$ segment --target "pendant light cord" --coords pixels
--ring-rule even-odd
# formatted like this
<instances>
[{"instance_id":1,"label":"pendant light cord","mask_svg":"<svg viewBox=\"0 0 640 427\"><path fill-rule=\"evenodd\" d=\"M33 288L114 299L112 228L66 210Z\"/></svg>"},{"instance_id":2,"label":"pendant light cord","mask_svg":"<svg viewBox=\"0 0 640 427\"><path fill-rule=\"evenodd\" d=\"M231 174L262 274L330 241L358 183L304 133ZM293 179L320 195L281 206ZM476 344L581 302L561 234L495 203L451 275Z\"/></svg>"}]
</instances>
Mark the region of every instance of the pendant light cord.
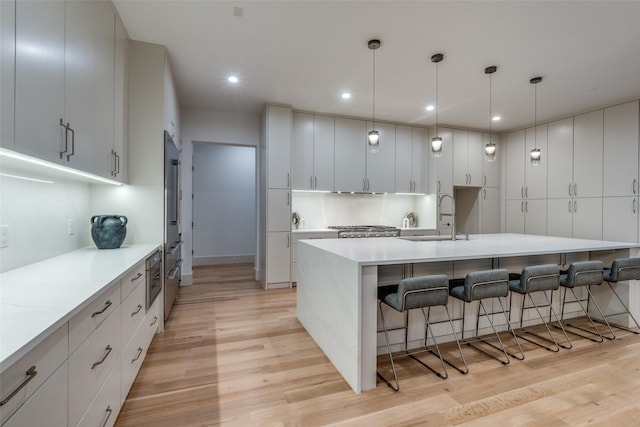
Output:
<instances>
[{"instance_id":1,"label":"pendant light cord","mask_svg":"<svg viewBox=\"0 0 640 427\"><path fill-rule=\"evenodd\" d=\"M436 62L436 121L435 132L437 137L438 135L438 113L439 107L438 103L439 95L439 62Z\"/></svg>"},{"instance_id":2,"label":"pendant light cord","mask_svg":"<svg viewBox=\"0 0 640 427\"><path fill-rule=\"evenodd\" d=\"M534 88L534 149L537 149L537 83L535 83Z\"/></svg>"},{"instance_id":3,"label":"pendant light cord","mask_svg":"<svg viewBox=\"0 0 640 427\"><path fill-rule=\"evenodd\" d=\"M375 83L376 77L375 56L375 49L373 49L373 109L372 107L373 113L373 117L372 115L373 121L373 128L375 131L375 90L376 88Z\"/></svg>"},{"instance_id":4,"label":"pendant light cord","mask_svg":"<svg viewBox=\"0 0 640 427\"><path fill-rule=\"evenodd\" d=\"M489 106L489 137L491 143L492 125L492 78L492 74L489 74L490 82L490 87Z\"/></svg>"}]
</instances>

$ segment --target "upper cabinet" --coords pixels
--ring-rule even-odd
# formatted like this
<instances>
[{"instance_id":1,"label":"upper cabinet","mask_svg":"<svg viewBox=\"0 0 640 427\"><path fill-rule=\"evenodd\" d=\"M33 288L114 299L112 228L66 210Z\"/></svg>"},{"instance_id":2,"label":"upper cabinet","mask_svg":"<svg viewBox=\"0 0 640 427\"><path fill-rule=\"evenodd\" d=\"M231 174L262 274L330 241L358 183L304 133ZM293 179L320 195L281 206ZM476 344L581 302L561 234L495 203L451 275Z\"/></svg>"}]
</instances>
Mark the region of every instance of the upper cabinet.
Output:
<instances>
[{"instance_id":1,"label":"upper cabinet","mask_svg":"<svg viewBox=\"0 0 640 427\"><path fill-rule=\"evenodd\" d=\"M112 153L114 145L114 110L116 75L116 15L111 3L106 1L69 2L53 1L16 1L15 20L15 150L33 156L111 178L118 161ZM125 72L121 66L117 72Z\"/></svg>"},{"instance_id":2,"label":"upper cabinet","mask_svg":"<svg viewBox=\"0 0 640 427\"><path fill-rule=\"evenodd\" d=\"M548 124L548 152L547 156L548 160L548 198L562 198L571 197L573 194L573 117L553 122ZM545 155L543 151L542 156Z\"/></svg>"},{"instance_id":3,"label":"upper cabinet","mask_svg":"<svg viewBox=\"0 0 640 427\"><path fill-rule=\"evenodd\" d=\"M14 83L15 61L15 1L0 1L0 105L3 105L0 109L0 146L9 149L14 149L14 107Z\"/></svg>"},{"instance_id":4,"label":"upper cabinet","mask_svg":"<svg viewBox=\"0 0 640 427\"><path fill-rule=\"evenodd\" d=\"M375 128L379 133L380 137L379 150L373 153L366 148L366 170L365 183L367 192L391 193L395 192L395 169L396 163L395 159L396 147L396 126L393 124L376 122L375 125L371 122L367 122L367 132ZM365 147L368 145L366 141L367 136L364 134Z\"/></svg>"},{"instance_id":5,"label":"upper cabinet","mask_svg":"<svg viewBox=\"0 0 640 427\"><path fill-rule=\"evenodd\" d=\"M639 100L604 109L604 196L636 196L639 190L638 177L639 110Z\"/></svg>"},{"instance_id":6,"label":"upper cabinet","mask_svg":"<svg viewBox=\"0 0 640 427\"><path fill-rule=\"evenodd\" d=\"M442 140L442 149L439 155L435 156L432 152L430 155L429 169L434 178L433 180L429 180L431 193L446 194L453 194L453 149L452 145L453 135L453 130L447 128L437 127L437 135L434 131L434 137L439 136Z\"/></svg>"},{"instance_id":7,"label":"upper cabinet","mask_svg":"<svg viewBox=\"0 0 640 427\"><path fill-rule=\"evenodd\" d=\"M547 197L547 173L548 159L541 157L540 162L535 164L530 161L530 151L535 148L540 149L543 154L547 152L547 124L538 125L538 126L526 129L525 134L525 156L522 160L525 165L525 175L524 198L529 199L543 199Z\"/></svg>"},{"instance_id":8,"label":"upper cabinet","mask_svg":"<svg viewBox=\"0 0 640 427\"><path fill-rule=\"evenodd\" d=\"M471 186L478 187L483 185L482 167L483 149L483 138L482 133L457 129L453 131L453 184L456 186Z\"/></svg>"},{"instance_id":9,"label":"upper cabinet","mask_svg":"<svg viewBox=\"0 0 640 427\"><path fill-rule=\"evenodd\" d=\"M268 188L290 188L291 143L292 137L292 112L290 108L272 105L268 105L266 111L267 116L266 123L266 131L268 144L267 149L267 184Z\"/></svg>"},{"instance_id":10,"label":"upper cabinet","mask_svg":"<svg viewBox=\"0 0 640 427\"><path fill-rule=\"evenodd\" d=\"M494 159L489 159L485 155L482 164L482 171L483 175L482 180L482 186L487 187L492 187L497 188L501 186L501 163L500 158L505 155L502 145L500 143L498 135L485 133L482 135L483 139L482 147L486 146L490 141L496 144L496 151Z\"/></svg>"},{"instance_id":11,"label":"upper cabinet","mask_svg":"<svg viewBox=\"0 0 640 427\"><path fill-rule=\"evenodd\" d=\"M366 191L365 182L365 178L366 122L362 120L350 119L335 117L335 187L336 191L354 192L361 192Z\"/></svg>"},{"instance_id":12,"label":"upper cabinet","mask_svg":"<svg viewBox=\"0 0 640 427\"><path fill-rule=\"evenodd\" d=\"M114 67L115 71L114 82L114 133L112 155L111 176L126 183L128 176L128 160L126 155L128 144L128 36L119 16L116 13L115 26L115 60Z\"/></svg>"},{"instance_id":13,"label":"upper cabinet","mask_svg":"<svg viewBox=\"0 0 640 427\"><path fill-rule=\"evenodd\" d=\"M602 197L603 191L603 110L596 110L596 111L576 116L574 118L573 157L573 197Z\"/></svg>"},{"instance_id":14,"label":"upper cabinet","mask_svg":"<svg viewBox=\"0 0 640 427\"><path fill-rule=\"evenodd\" d=\"M396 175L395 184L395 191L399 193L424 193L427 187L424 182L428 176L427 170L422 170L429 166L424 164L423 157L423 147L426 147L426 143L428 139L428 129L422 128L396 125L396 149L395 158L396 162L395 171Z\"/></svg>"},{"instance_id":15,"label":"upper cabinet","mask_svg":"<svg viewBox=\"0 0 640 427\"><path fill-rule=\"evenodd\" d=\"M334 117L294 112L293 117L292 166L291 175L293 190L309 190L330 191L334 190Z\"/></svg>"}]
</instances>

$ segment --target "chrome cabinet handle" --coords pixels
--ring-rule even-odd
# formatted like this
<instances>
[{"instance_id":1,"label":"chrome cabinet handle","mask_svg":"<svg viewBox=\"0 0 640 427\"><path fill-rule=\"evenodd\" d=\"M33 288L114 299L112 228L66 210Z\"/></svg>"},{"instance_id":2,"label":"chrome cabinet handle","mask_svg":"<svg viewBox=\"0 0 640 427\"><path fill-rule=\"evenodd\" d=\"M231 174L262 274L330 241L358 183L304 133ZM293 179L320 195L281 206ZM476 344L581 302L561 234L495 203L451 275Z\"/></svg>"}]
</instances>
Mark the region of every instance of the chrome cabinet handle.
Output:
<instances>
[{"instance_id":1,"label":"chrome cabinet handle","mask_svg":"<svg viewBox=\"0 0 640 427\"><path fill-rule=\"evenodd\" d=\"M367 191L371 190L370 189L370 182L368 178L367 179Z\"/></svg>"},{"instance_id":2,"label":"chrome cabinet handle","mask_svg":"<svg viewBox=\"0 0 640 427\"><path fill-rule=\"evenodd\" d=\"M116 175L117 165L116 167L117 159L117 158L115 150L111 149L112 165L111 172L111 176L115 177Z\"/></svg>"},{"instance_id":3,"label":"chrome cabinet handle","mask_svg":"<svg viewBox=\"0 0 640 427\"><path fill-rule=\"evenodd\" d=\"M134 277L129 280L132 282L133 282L141 278L142 277L142 273L138 272L138 274Z\"/></svg>"},{"instance_id":4,"label":"chrome cabinet handle","mask_svg":"<svg viewBox=\"0 0 640 427\"><path fill-rule=\"evenodd\" d=\"M290 186L290 173L287 173L286 183L286 187L289 188Z\"/></svg>"},{"instance_id":5,"label":"chrome cabinet handle","mask_svg":"<svg viewBox=\"0 0 640 427\"><path fill-rule=\"evenodd\" d=\"M131 361L132 364L136 362L140 357L142 353L144 350L140 347L138 347L137 353L135 357Z\"/></svg>"},{"instance_id":6,"label":"chrome cabinet handle","mask_svg":"<svg viewBox=\"0 0 640 427\"><path fill-rule=\"evenodd\" d=\"M288 191L286 194L286 205L289 206L290 204L290 195Z\"/></svg>"},{"instance_id":7,"label":"chrome cabinet handle","mask_svg":"<svg viewBox=\"0 0 640 427\"><path fill-rule=\"evenodd\" d=\"M27 378L14 390L5 398L0 402L0 406L2 406L9 402L13 397L33 379L38 373L34 364L26 372Z\"/></svg>"},{"instance_id":8,"label":"chrome cabinet handle","mask_svg":"<svg viewBox=\"0 0 640 427\"><path fill-rule=\"evenodd\" d=\"M287 246L285 247L290 248L291 238L290 233L287 233Z\"/></svg>"},{"instance_id":9,"label":"chrome cabinet handle","mask_svg":"<svg viewBox=\"0 0 640 427\"><path fill-rule=\"evenodd\" d=\"M132 317L140 312L142 308L142 305L138 304L137 309L137 310L131 313L131 315Z\"/></svg>"},{"instance_id":10,"label":"chrome cabinet handle","mask_svg":"<svg viewBox=\"0 0 640 427\"><path fill-rule=\"evenodd\" d=\"M572 188L571 184L569 184L568 189L568 195L571 196L572 196Z\"/></svg>"},{"instance_id":11,"label":"chrome cabinet handle","mask_svg":"<svg viewBox=\"0 0 640 427\"><path fill-rule=\"evenodd\" d=\"M101 360L93 363L91 367L92 370L96 367L100 365L104 362L111 352L113 348L109 345L107 345L106 349L105 347L106 352Z\"/></svg>"},{"instance_id":12,"label":"chrome cabinet handle","mask_svg":"<svg viewBox=\"0 0 640 427\"><path fill-rule=\"evenodd\" d=\"M524 203L525 209L525 213L528 213L528 201L525 201Z\"/></svg>"},{"instance_id":13,"label":"chrome cabinet handle","mask_svg":"<svg viewBox=\"0 0 640 427\"><path fill-rule=\"evenodd\" d=\"M524 200L522 200L521 203L521 212L524 213Z\"/></svg>"},{"instance_id":14,"label":"chrome cabinet handle","mask_svg":"<svg viewBox=\"0 0 640 427\"><path fill-rule=\"evenodd\" d=\"M574 183L574 196L576 196L577 198L578 194L578 188L577 183Z\"/></svg>"},{"instance_id":15,"label":"chrome cabinet handle","mask_svg":"<svg viewBox=\"0 0 640 427\"><path fill-rule=\"evenodd\" d=\"M483 185L485 185L485 187L487 182L487 178L486 174L484 175L483 176Z\"/></svg>"},{"instance_id":16,"label":"chrome cabinet handle","mask_svg":"<svg viewBox=\"0 0 640 427\"><path fill-rule=\"evenodd\" d=\"M61 159L63 159L68 150L68 122L66 126L62 118L60 118L59 125L63 127L65 129L64 134L64 146L63 150L59 154Z\"/></svg>"},{"instance_id":17,"label":"chrome cabinet handle","mask_svg":"<svg viewBox=\"0 0 640 427\"><path fill-rule=\"evenodd\" d=\"M525 186L525 198L528 198L528 186Z\"/></svg>"},{"instance_id":18,"label":"chrome cabinet handle","mask_svg":"<svg viewBox=\"0 0 640 427\"><path fill-rule=\"evenodd\" d=\"M92 318L105 312L112 304L113 303L109 300L107 300L103 309L99 311L94 312L91 316Z\"/></svg>"},{"instance_id":19,"label":"chrome cabinet handle","mask_svg":"<svg viewBox=\"0 0 640 427\"><path fill-rule=\"evenodd\" d=\"M317 189L317 176L314 176L314 189Z\"/></svg>"},{"instance_id":20,"label":"chrome cabinet handle","mask_svg":"<svg viewBox=\"0 0 640 427\"><path fill-rule=\"evenodd\" d=\"M521 187L521 198L524 198L524 187Z\"/></svg>"},{"instance_id":21,"label":"chrome cabinet handle","mask_svg":"<svg viewBox=\"0 0 640 427\"><path fill-rule=\"evenodd\" d=\"M115 174L116 176L120 174L120 158L119 153L118 155L116 151L116 170Z\"/></svg>"},{"instance_id":22,"label":"chrome cabinet handle","mask_svg":"<svg viewBox=\"0 0 640 427\"><path fill-rule=\"evenodd\" d=\"M574 200L573 205L574 213L577 212L577 200Z\"/></svg>"},{"instance_id":23,"label":"chrome cabinet handle","mask_svg":"<svg viewBox=\"0 0 640 427\"><path fill-rule=\"evenodd\" d=\"M109 419L112 414L113 410L112 410L110 405L106 408L107 416L102 426L103 427L105 427L107 424Z\"/></svg>"},{"instance_id":24,"label":"chrome cabinet handle","mask_svg":"<svg viewBox=\"0 0 640 427\"><path fill-rule=\"evenodd\" d=\"M154 316L154 319L152 323L150 323L150 326L154 326L157 322L158 321L158 317L156 316Z\"/></svg>"},{"instance_id":25,"label":"chrome cabinet handle","mask_svg":"<svg viewBox=\"0 0 640 427\"><path fill-rule=\"evenodd\" d=\"M637 188L638 180L635 178L634 178L632 186L633 186L633 194L636 194L637 192Z\"/></svg>"},{"instance_id":26,"label":"chrome cabinet handle","mask_svg":"<svg viewBox=\"0 0 640 427\"><path fill-rule=\"evenodd\" d=\"M572 203L570 200L568 203L568 212L572 212L572 211L571 207Z\"/></svg>"},{"instance_id":27,"label":"chrome cabinet handle","mask_svg":"<svg viewBox=\"0 0 640 427\"><path fill-rule=\"evenodd\" d=\"M441 182L439 179L437 182L437 192L440 192L441 190Z\"/></svg>"},{"instance_id":28,"label":"chrome cabinet handle","mask_svg":"<svg viewBox=\"0 0 640 427\"><path fill-rule=\"evenodd\" d=\"M633 204L632 208L634 215L637 211L637 200L635 197L633 200Z\"/></svg>"},{"instance_id":29,"label":"chrome cabinet handle","mask_svg":"<svg viewBox=\"0 0 640 427\"><path fill-rule=\"evenodd\" d=\"M67 160L68 161L69 161L71 156L75 155L75 131L69 125L69 123L67 123L67 128L71 134L71 152L66 154Z\"/></svg>"},{"instance_id":30,"label":"chrome cabinet handle","mask_svg":"<svg viewBox=\"0 0 640 427\"><path fill-rule=\"evenodd\" d=\"M486 200L486 189L483 188L483 199Z\"/></svg>"}]
</instances>

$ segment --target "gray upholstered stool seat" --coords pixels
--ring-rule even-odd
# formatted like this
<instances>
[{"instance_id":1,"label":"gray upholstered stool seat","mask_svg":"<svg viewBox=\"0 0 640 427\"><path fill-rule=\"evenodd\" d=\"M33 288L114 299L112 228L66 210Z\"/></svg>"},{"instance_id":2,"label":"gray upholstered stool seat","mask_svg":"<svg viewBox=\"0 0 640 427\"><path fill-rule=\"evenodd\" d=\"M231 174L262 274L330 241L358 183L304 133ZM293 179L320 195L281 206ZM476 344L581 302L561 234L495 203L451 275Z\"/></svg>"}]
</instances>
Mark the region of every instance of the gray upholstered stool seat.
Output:
<instances>
[{"instance_id":1,"label":"gray upholstered stool seat","mask_svg":"<svg viewBox=\"0 0 640 427\"><path fill-rule=\"evenodd\" d=\"M462 320L462 344L470 345L475 349L487 355L496 359L505 365L510 363L509 355L494 325L492 318L494 314L503 313L508 329L512 334L521 356L510 355L522 360L524 356L516 335L512 329L501 298L506 297L509 291L509 272L503 268L468 273L464 279L455 279L450 281L450 295L464 302L462 318L457 320ZM465 312L467 303L471 303L478 300L475 336L469 339L464 339L465 327ZM484 316L488 321L495 337L499 343L499 347L489 342L489 338L479 337L479 324L480 316ZM506 356L504 360L474 345L477 342L482 342L502 352ZM501 310L497 312L490 312L486 310L482 300L494 298L499 302Z\"/></svg>"},{"instance_id":2,"label":"gray upholstered stool seat","mask_svg":"<svg viewBox=\"0 0 640 427\"><path fill-rule=\"evenodd\" d=\"M448 374L437 342L430 327L430 307L440 306L444 307L449 324L463 360L464 358L447 308L448 296L448 277L444 275L433 275L408 278L401 280L398 285L379 286L378 291L378 298L380 302L380 313L388 351L394 377L395 385L393 384L378 371L378 376L386 382L388 386L396 391L400 390L394 358L400 357L392 354L388 331L392 330L405 329L404 353L399 356L409 356L441 378L446 379ZM408 312L413 309L421 309L425 322L424 346L416 350L409 351L408 334ZM389 329L386 324L384 313L382 307L383 303L396 311L405 314L404 326ZM416 357L417 353L429 352L439 357L442 368L442 372L437 371ZM430 330L432 336L433 346L428 345ZM426 314L424 308L428 308L428 312Z\"/></svg>"},{"instance_id":3,"label":"gray upholstered stool seat","mask_svg":"<svg viewBox=\"0 0 640 427\"><path fill-rule=\"evenodd\" d=\"M606 317L610 317L624 315L630 316L637 328L640 329L640 325L630 311L628 307L612 286L615 283L631 280L640 280L640 258L636 257L631 258L619 258L614 260L611 267L604 269L604 275L603 280L606 281L609 287L617 299L624 309L622 312L611 314L607 314ZM615 327L631 332L635 334L640 334L640 331L627 328L616 324Z\"/></svg>"},{"instance_id":4,"label":"gray upholstered stool seat","mask_svg":"<svg viewBox=\"0 0 640 427\"><path fill-rule=\"evenodd\" d=\"M560 278L558 265L554 264L543 264L545 265L530 266L523 268L522 273L509 281L509 286L512 298L514 292L523 295L520 311L520 327L515 330L517 336L522 339L551 351L557 352L560 350L560 346L551 331L548 323L539 309L549 307L549 319L553 314L565 337L567 345L561 345L565 348L571 348L571 343L560 321L553 308L549 298L546 292L555 290L559 288ZM535 309L548 334L549 338L541 336L528 329L523 328L524 311L531 309ZM536 304L533 298L532 293L541 293L544 298L545 305ZM550 343L554 344L554 347L549 347L535 340L529 339L527 335L533 336ZM527 296L531 305L525 305ZM511 311L514 306L510 303Z\"/></svg>"},{"instance_id":5,"label":"gray upholstered stool seat","mask_svg":"<svg viewBox=\"0 0 640 427\"><path fill-rule=\"evenodd\" d=\"M566 329L568 332L581 337L589 339L595 342L603 342L604 337L598 329L594 322L594 318L589 313L589 305L592 301L594 306L599 314L602 321L607 327L611 333L611 337L605 337L611 339L616 338L607 320L592 294L590 287L602 284L604 275L603 268L603 263L600 261L581 261L572 263L567 271L560 274L560 284L564 289L561 305L562 306L561 321L564 327L571 326L573 330ZM591 324L593 328L592 330L577 326L568 322L564 318L565 308L568 303L575 303L579 304L580 308ZM586 289L587 294L587 298L579 298L576 294L574 289L580 287ZM599 338L595 339L576 332L575 330L581 330ZM567 289L573 294L574 300L568 301L566 300Z\"/></svg>"}]
</instances>

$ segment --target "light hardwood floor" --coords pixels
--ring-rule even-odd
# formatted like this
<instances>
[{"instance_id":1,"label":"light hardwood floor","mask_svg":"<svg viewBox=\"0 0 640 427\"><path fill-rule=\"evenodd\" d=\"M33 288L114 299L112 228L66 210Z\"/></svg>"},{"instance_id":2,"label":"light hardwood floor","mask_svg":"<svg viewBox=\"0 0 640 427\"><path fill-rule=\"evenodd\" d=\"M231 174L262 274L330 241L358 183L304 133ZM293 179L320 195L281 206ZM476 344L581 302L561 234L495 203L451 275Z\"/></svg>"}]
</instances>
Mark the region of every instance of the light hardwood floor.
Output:
<instances>
[{"instance_id":1,"label":"light hardwood floor","mask_svg":"<svg viewBox=\"0 0 640 427\"><path fill-rule=\"evenodd\" d=\"M640 426L640 336L624 332L616 340L598 344L573 337L574 349L553 353L522 343L527 359L504 366L470 349L465 352L470 364L470 373L464 376L449 368L449 380L441 380L410 359L400 359L398 366L401 389L397 394L379 381L377 389L355 395L296 319L295 289L265 291L253 279L252 264L194 268L194 285L180 288L177 301L163 333L156 336L115 426L304 426L327 425L368 426L447 426L462 425L485 426ZM379 369L388 369L388 362L381 356ZM428 354L423 360L433 363L438 361Z\"/></svg>"}]
</instances>

